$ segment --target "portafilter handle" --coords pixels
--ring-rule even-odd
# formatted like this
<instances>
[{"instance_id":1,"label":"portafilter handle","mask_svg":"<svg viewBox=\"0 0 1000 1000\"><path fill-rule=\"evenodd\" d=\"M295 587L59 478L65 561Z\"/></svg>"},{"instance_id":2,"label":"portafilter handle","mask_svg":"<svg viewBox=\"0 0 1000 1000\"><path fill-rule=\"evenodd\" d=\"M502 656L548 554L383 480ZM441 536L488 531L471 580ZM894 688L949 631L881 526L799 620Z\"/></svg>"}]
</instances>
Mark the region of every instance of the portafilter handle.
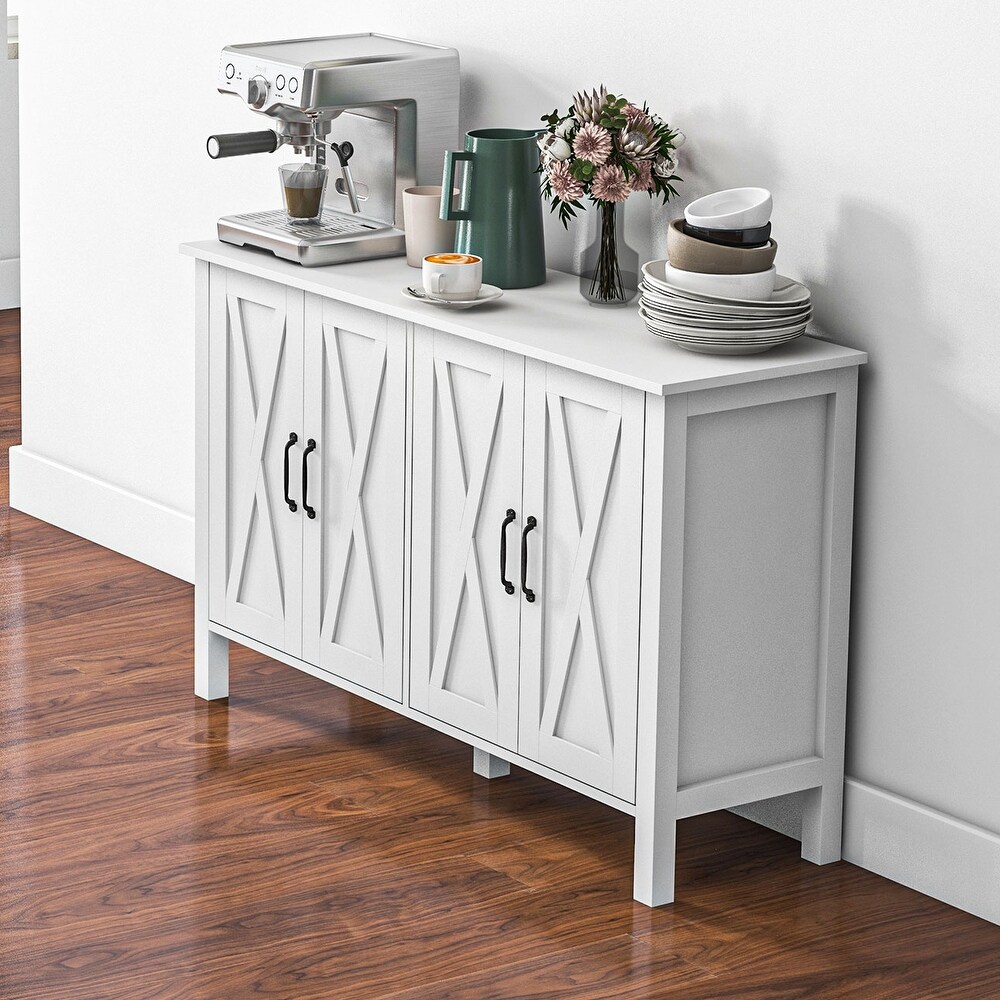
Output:
<instances>
[{"instance_id":1,"label":"portafilter handle","mask_svg":"<svg viewBox=\"0 0 1000 1000\"><path fill-rule=\"evenodd\" d=\"M253 154L274 152L282 142L282 137L274 130L214 135L207 139L207 153L213 159Z\"/></svg>"}]
</instances>

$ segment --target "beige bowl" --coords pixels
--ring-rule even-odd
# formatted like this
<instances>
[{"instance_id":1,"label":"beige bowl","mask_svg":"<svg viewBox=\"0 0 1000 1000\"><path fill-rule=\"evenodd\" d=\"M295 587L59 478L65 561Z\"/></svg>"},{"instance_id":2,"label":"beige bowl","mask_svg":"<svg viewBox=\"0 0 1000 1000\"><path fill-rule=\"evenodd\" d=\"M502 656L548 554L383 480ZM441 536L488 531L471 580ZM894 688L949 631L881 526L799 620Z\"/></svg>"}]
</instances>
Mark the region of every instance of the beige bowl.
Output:
<instances>
[{"instance_id":1,"label":"beige bowl","mask_svg":"<svg viewBox=\"0 0 1000 1000\"><path fill-rule=\"evenodd\" d=\"M748 248L713 244L688 235L683 230L684 219L677 219L669 225L667 237L667 252L670 264L679 270L710 274L752 274L764 272L773 266L778 244L771 238L765 246L757 248Z\"/></svg>"}]
</instances>

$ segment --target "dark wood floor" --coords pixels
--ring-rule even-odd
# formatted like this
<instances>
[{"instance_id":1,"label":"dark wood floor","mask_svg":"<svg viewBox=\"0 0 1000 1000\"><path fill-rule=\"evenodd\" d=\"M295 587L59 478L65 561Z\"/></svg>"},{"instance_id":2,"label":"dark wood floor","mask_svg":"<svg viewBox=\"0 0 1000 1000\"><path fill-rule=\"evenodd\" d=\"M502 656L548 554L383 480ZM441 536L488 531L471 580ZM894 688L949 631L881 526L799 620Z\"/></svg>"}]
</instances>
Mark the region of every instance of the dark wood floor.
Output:
<instances>
[{"instance_id":1,"label":"dark wood floor","mask_svg":"<svg viewBox=\"0 0 1000 1000\"><path fill-rule=\"evenodd\" d=\"M681 822L677 905L652 912L630 899L631 820L521 770L492 783L473 777L468 748L246 650L235 649L229 705L199 703L191 694L191 587L7 508L7 448L19 438L18 314L0 313L0 615L0 997L7 998L470 998L549 997L586 998L991 998L1000 996L1000 929L845 863L818 868L799 860L797 844L724 812Z\"/></svg>"}]
</instances>

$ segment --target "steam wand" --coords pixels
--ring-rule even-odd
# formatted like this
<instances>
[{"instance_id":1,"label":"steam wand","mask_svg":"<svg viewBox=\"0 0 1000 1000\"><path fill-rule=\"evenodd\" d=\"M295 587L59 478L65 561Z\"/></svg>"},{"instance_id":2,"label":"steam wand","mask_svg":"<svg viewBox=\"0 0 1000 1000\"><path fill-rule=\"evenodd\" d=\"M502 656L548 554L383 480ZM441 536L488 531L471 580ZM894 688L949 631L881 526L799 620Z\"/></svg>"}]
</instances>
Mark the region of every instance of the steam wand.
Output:
<instances>
[{"instance_id":1,"label":"steam wand","mask_svg":"<svg viewBox=\"0 0 1000 1000\"><path fill-rule=\"evenodd\" d=\"M318 165L324 164L326 157L324 147L329 147L336 155L339 161L348 199L353 213L360 214L360 207L354 182L349 162L354 153L353 144L348 141L338 144L334 142L324 140L316 136L315 161Z\"/></svg>"}]
</instances>

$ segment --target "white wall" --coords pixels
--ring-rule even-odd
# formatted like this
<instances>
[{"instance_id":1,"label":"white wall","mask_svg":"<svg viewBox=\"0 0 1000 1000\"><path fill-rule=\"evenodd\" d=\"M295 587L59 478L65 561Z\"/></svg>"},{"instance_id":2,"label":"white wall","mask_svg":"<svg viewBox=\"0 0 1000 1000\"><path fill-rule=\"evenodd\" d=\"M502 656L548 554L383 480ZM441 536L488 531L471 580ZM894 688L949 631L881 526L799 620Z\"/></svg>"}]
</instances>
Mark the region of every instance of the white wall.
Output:
<instances>
[{"instance_id":1,"label":"white wall","mask_svg":"<svg viewBox=\"0 0 1000 1000\"><path fill-rule=\"evenodd\" d=\"M19 219L18 184L18 60L8 60L7 18L17 13L14 3L8 7L7 0L0 0L0 309L14 308L19 304Z\"/></svg>"},{"instance_id":2,"label":"white wall","mask_svg":"<svg viewBox=\"0 0 1000 1000\"><path fill-rule=\"evenodd\" d=\"M1000 921L1000 503L1000 339L997 335L1000 207L996 189L999 6L989 0L950 4L703 0L696 4L629 3L612 10L594 0L455 7L373 0L362 5L244 0L139 5L101 0L73 6L61 0L35 0L22 16L23 176L24 451L14 467L15 494L36 511L183 574L189 567L193 480L192 271L175 251L180 241L211 236L218 215L275 203L274 157L211 163L203 152L208 132L253 128L255 115L213 90L219 48L227 42L371 29L455 45L463 56L463 125L529 125L576 89L605 81L614 91L647 100L690 136L683 165L685 198L743 182L772 188L780 270L807 281L815 291L818 326L833 339L871 352L862 387L849 760L848 849L855 860ZM662 250L663 219L635 200L629 224L643 254ZM24 127L59 106L57 157L51 130ZM550 262L568 260L570 242L552 230Z\"/></svg>"}]
</instances>

